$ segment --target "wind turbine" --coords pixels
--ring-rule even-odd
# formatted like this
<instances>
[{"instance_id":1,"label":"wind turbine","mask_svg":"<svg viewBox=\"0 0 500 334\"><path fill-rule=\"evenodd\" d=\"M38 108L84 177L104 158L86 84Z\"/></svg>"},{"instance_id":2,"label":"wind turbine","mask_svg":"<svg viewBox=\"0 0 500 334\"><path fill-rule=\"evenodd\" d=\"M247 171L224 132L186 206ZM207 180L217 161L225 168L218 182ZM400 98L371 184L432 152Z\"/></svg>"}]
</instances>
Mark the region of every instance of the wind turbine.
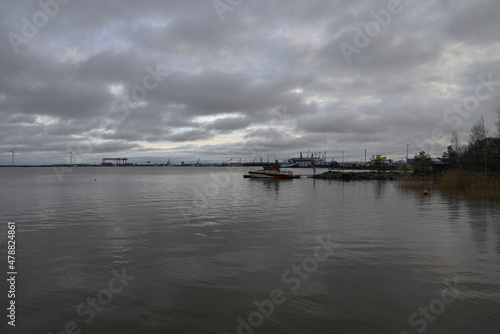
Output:
<instances>
[{"instance_id":1,"label":"wind turbine","mask_svg":"<svg viewBox=\"0 0 500 334\"><path fill-rule=\"evenodd\" d=\"M71 151L66 153L70 154L70 166L72 166L72 149Z\"/></svg>"},{"instance_id":2,"label":"wind turbine","mask_svg":"<svg viewBox=\"0 0 500 334\"><path fill-rule=\"evenodd\" d=\"M10 151L12 154L12 166L13 168L14 164L15 150L17 149L17 145L12 151Z\"/></svg>"}]
</instances>

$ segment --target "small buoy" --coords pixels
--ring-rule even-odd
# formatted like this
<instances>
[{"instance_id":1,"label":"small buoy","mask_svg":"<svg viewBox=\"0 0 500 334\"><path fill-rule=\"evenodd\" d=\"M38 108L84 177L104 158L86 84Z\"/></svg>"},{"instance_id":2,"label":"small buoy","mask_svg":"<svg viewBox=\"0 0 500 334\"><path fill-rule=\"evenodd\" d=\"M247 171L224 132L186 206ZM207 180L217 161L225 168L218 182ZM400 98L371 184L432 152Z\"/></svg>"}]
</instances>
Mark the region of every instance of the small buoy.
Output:
<instances>
[{"instance_id":1,"label":"small buoy","mask_svg":"<svg viewBox=\"0 0 500 334\"><path fill-rule=\"evenodd\" d=\"M426 190L424 190L423 195L429 195L429 192Z\"/></svg>"}]
</instances>

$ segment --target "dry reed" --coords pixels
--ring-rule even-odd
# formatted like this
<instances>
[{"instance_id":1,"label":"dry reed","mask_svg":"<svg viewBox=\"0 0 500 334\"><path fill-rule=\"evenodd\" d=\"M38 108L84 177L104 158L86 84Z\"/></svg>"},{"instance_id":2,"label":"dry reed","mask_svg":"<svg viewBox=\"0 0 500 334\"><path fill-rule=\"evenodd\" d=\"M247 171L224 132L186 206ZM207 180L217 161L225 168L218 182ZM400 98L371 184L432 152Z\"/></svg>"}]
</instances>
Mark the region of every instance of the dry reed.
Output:
<instances>
[{"instance_id":1,"label":"dry reed","mask_svg":"<svg viewBox=\"0 0 500 334\"><path fill-rule=\"evenodd\" d=\"M411 176L400 179L400 187L406 189L428 189L435 188L439 189L444 193L448 195L464 195L473 198L482 198L487 199L500 200L500 175L488 175L476 173L463 173L456 170L449 170L437 176Z\"/></svg>"},{"instance_id":2,"label":"dry reed","mask_svg":"<svg viewBox=\"0 0 500 334\"><path fill-rule=\"evenodd\" d=\"M441 178L440 187L443 191L448 193L452 192L466 195L470 197L479 198L500 199L500 175L493 175L474 173L462 173L456 170L451 170L443 173Z\"/></svg>"},{"instance_id":3,"label":"dry reed","mask_svg":"<svg viewBox=\"0 0 500 334\"><path fill-rule=\"evenodd\" d=\"M418 175L420 176L412 176L404 177L399 179L399 185L401 188L408 189L428 189L432 188L436 186L438 181L437 178L431 175L427 176L428 175L422 176Z\"/></svg>"}]
</instances>

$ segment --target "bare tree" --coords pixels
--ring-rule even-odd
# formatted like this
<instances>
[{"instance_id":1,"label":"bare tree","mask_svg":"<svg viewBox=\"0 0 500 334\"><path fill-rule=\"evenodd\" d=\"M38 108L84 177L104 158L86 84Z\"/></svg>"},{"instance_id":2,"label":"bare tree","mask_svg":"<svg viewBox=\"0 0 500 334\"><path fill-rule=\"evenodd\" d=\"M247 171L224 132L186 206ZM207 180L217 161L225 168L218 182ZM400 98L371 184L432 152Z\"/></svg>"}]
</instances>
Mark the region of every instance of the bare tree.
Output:
<instances>
[{"instance_id":1,"label":"bare tree","mask_svg":"<svg viewBox=\"0 0 500 334\"><path fill-rule=\"evenodd\" d=\"M496 134L499 139L500 137L500 105L499 105L496 110L497 111L497 115L496 128L497 134Z\"/></svg>"},{"instance_id":2,"label":"bare tree","mask_svg":"<svg viewBox=\"0 0 500 334\"><path fill-rule=\"evenodd\" d=\"M469 138L469 145L473 146L482 142L486 139L486 132L483 115L481 115L481 116L477 123L471 128L471 132Z\"/></svg>"},{"instance_id":3,"label":"bare tree","mask_svg":"<svg viewBox=\"0 0 500 334\"><path fill-rule=\"evenodd\" d=\"M452 130L451 145L452 149L454 152L456 156L456 163L458 166L459 170L462 170L461 163L461 159L464 150L461 144L460 139L456 130Z\"/></svg>"},{"instance_id":4,"label":"bare tree","mask_svg":"<svg viewBox=\"0 0 500 334\"><path fill-rule=\"evenodd\" d=\"M487 135L484 123L484 118L482 114L478 121L471 129L469 137L469 144L468 146L473 158L475 167L477 169L482 168L478 166L481 161L483 161L485 166L486 171L486 139Z\"/></svg>"}]
</instances>

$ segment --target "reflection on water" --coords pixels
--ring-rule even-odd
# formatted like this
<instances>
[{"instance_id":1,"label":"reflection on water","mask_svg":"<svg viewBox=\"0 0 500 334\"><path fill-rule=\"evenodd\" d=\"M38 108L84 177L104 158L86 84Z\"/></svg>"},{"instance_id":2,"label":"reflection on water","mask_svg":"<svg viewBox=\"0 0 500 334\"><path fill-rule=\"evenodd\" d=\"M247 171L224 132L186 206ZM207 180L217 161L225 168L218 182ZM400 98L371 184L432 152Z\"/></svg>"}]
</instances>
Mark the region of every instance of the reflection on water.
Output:
<instances>
[{"instance_id":1,"label":"reflection on water","mask_svg":"<svg viewBox=\"0 0 500 334\"><path fill-rule=\"evenodd\" d=\"M500 210L499 203L466 200L442 195L438 190L425 197L420 191L401 190L394 181L334 181L303 178L291 180L256 180L242 178L247 169L150 167L146 168L77 168L60 183L51 168L3 168L1 174L2 218L18 222L18 328L22 333L59 332L72 320L86 333L150 333L163 332L186 333L237 333L240 319L246 320L277 288L285 294L285 302L274 305L272 314L250 329L257 333L383 333L418 332L422 327L408 320L417 311L416 321L423 319L418 313L420 307L428 307L454 278L464 287L457 298L433 321L427 321L426 333L463 333L496 332L500 325L497 312L500 306ZM79 304L108 286L113 270L124 269L136 278L88 323L75 310ZM313 264L315 248L328 236L336 245L328 259ZM301 283L296 289L284 279ZM6 248L1 247L0 256L6 256Z\"/></svg>"}]
</instances>

